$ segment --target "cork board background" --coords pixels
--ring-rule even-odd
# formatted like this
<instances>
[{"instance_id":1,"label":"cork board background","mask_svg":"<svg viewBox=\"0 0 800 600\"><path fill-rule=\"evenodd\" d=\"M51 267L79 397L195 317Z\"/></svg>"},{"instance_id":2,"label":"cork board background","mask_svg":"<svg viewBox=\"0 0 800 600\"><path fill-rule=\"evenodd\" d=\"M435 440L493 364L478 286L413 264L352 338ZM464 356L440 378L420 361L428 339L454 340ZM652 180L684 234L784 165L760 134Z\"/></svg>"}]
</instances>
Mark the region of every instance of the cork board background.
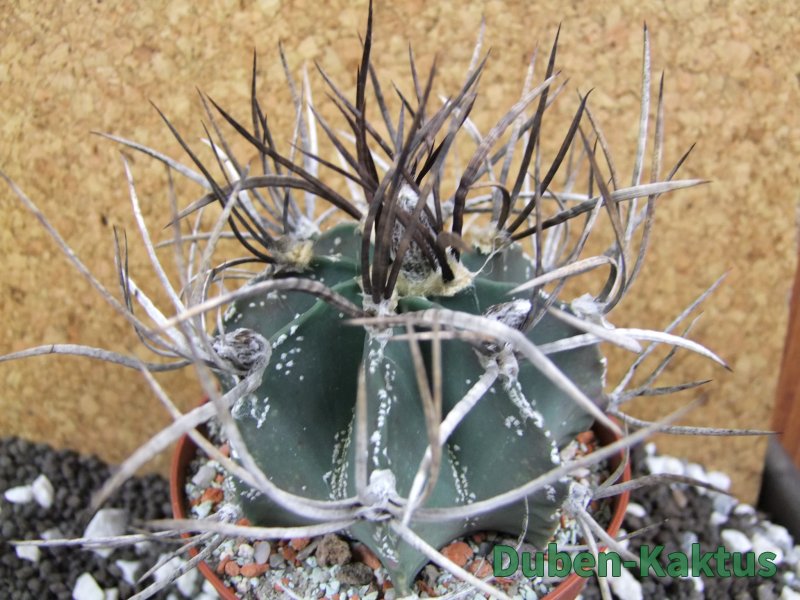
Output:
<instances>
[{"instance_id":1,"label":"cork board background","mask_svg":"<svg viewBox=\"0 0 800 600\"><path fill-rule=\"evenodd\" d=\"M550 130L559 140L576 105L574 91L595 88L590 106L602 123L620 169L630 174L637 121L643 20L651 29L654 71L666 70L666 163L673 163L693 141L700 142L682 175L712 179L712 184L665 198L660 205L648 263L634 294L618 309L616 324L660 328L721 274L731 271L724 285L708 302L692 337L724 355L735 371L731 374L687 355L667 374L670 382L710 377L708 406L688 421L716 426L768 427L787 320L787 304L795 263L800 113L797 109L800 68L800 26L789 3L747 0L725 3L679 0L670 3L610 0L589 3L412 1L376 3L375 60L385 88L390 80L407 83L406 45L411 42L424 73L438 51L440 74L435 92L452 94L462 79L483 14L487 18L486 45L493 50L473 116L484 132L518 97L528 58L536 43L548 49L559 21L562 25L559 65L570 80L570 91L552 109ZM197 86L239 115L246 115L252 50L256 47L260 61L260 93L277 137L285 143L291 134L292 113L278 58L277 43L282 39L289 64L296 74L304 62L318 61L351 94L366 14L365 1L219 2L201 8L194 2L175 0L140 3L49 1L2 3L0 16L0 167L30 195L101 281L115 290L111 227L115 224L135 233L117 146L90 134L93 129L120 134L182 159L181 151L148 102L152 99L195 146L202 132ZM15 434L119 461L167 420L138 373L77 358L44 357L0 365L0 435ZM0 186L0 354L50 342L94 344L146 357L126 325L71 268L48 237L5 186ZM735 493L752 502L758 490L765 440L659 438L660 448L732 474ZM133 166L146 218L159 228L167 219L163 168L137 156ZM159 377L181 406L188 407L198 400L199 390L187 376L178 374ZM637 415L647 418L666 413L694 397L690 393L637 407ZM155 290L142 249L132 243L131 272L147 290ZM324 114L334 115L324 100L320 78L314 73L311 80ZM620 366L612 368L611 383L620 374ZM195 191L180 198L186 205Z\"/></svg>"}]
</instances>

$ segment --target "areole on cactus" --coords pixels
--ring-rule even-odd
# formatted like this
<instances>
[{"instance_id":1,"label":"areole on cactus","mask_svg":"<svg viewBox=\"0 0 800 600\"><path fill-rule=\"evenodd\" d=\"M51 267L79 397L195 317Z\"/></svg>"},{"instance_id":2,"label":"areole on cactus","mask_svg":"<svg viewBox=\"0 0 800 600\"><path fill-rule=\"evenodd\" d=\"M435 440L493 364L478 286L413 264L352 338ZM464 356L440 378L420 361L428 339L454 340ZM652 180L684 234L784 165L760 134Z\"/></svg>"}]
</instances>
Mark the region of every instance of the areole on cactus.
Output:
<instances>
[{"instance_id":1,"label":"areole on cactus","mask_svg":"<svg viewBox=\"0 0 800 600\"><path fill-rule=\"evenodd\" d=\"M170 284L144 222L127 160L125 166L134 212L153 265L176 308L172 318L161 312L129 276L123 241L117 238L117 263L124 302L116 301L86 270L51 227L50 232L77 266L131 323L147 347L175 361L154 365L99 349L48 346L8 356L4 359L59 352L90 356L140 369L175 419L124 463L95 499L98 505L137 468L184 434L229 471L230 493L255 529L209 519L160 521L152 525L213 535L284 537L343 531L367 545L382 560L399 592L410 592L416 572L431 558L481 590L500 598L505 594L443 558L436 549L471 531L493 530L515 534L542 548L553 533L560 513L571 512L584 526L591 517L584 509L595 492L572 483L570 469L597 462L666 425L632 420L619 407L635 395L649 392L672 354L637 389L627 390L640 358L611 393L605 390L605 362L598 345L606 341L644 356L660 343L688 349L724 364L716 355L693 341L670 333L612 327L605 318L629 290L641 268L656 201L662 194L703 182L674 179L686 154L662 180L663 106L659 88L651 180L642 184L650 107L650 55L646 28L639 139L631 185L623 187L603 136L583 95L550 163L543 158L542 125L546 109L564 88L555 86L557 35L540 85L532 85L533 62L520 100L483 136L470 119L484 65L478 45L460 90L434 110L431 99L435 64L423 86L410 53L414 99L399 93L400 113L394 121L372 65L372 9L371 5L353 102L320 70L351 132L340 134L315 110L306 78L301 96L286 66L297 109L296 135L291 153L279 153L256 93L256 63L253 68L251 129L206 97L203 102L216 137L206 139L225 182L216 177L161 114L198 171L124 138L106 136L150 155L204 188L208 193L172 218L182 285ZM192 363L211 402L181 415L154 380L150 372L184 367ZM633 425L639 431L578 461L563 461L560 451L597 420L619 433L608 412ZM565 280L600 267L610 271L602 291L566 303L559 299ZM216 113L257 152L256 174L234 157ZM606 214L615 238L606 251L589 258L580 258L600 217ZM211 265L225 222L248 255ZM232 459L224 455L195 428L216 418L232 446ZM452 155L466 132L478 145L462 169ZM213 228L203 236L201 214L215 202L223 208ZM334 148L333 158L319 156L318 126ZM367 90L371 90L382 121L368 120ZM154 325L148 327L132 312L136 302ZM30 199L11 183L19 198L44 221ZM564 186L556 192L555 180L563 166L566 171ZM198 214L186 240L181 227ZM452 191L442 183L456 166ZM236 279L246 282L230 292L226 287ZM184 243L192 248L188 260L181 253ZM585 190L577 185L584 164Z\"/></svg>"}]
</instances>

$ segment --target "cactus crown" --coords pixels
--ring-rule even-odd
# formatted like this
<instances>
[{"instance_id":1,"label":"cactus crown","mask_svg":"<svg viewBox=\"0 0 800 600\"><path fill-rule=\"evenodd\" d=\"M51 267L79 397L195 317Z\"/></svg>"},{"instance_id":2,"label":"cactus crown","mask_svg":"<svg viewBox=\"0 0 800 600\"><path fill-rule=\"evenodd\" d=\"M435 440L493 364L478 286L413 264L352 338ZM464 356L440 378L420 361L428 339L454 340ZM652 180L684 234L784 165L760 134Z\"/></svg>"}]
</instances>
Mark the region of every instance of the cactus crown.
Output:
<instances>
[{"instance_id":1,"label":"cactus crown","mask_svg":"<svg viewBox=\"0 0 800 600\"><path fill-rule=\"evenodd\" d=\"M254 58L250 127L244 125L210 99L202 98L216 138L207 131L209 146L224 181L205 165L162 114L197 170L120 137L107 137L151 155L204 188L208 193L173 218L174 245L192 247L178 291L168 282L142 220L132 177L125 162L135 214L156 270L175 304L176 315L168 319L130 279L121 240L116 252L124 304L105 294L128 318L149 348L178 360L157 366L107 353L100 357L140 369L167 403L149 372L193 364L212 402L182 415L133 455L99 494L97 503L154 454L185 433L231 472L234 490L249 521L281 536L345 530L377 553L400 591L408 591L418 569L431 558L482 590L503 595L442 557L435 549L472 530L491 529L515 533L542 547L551 535L560 512L567 510L585 523L591 493L570 483L569 470L609 457L614 448L597 451L579 461L565 461L559 452L596 420L619 432L607 413L628 419L620 407L627 399L651 391L662 364L641 388L628 389L639 359L613 392L605 392L605 363L597 344L606 341L646 356L658 342L683 347L723 362L700 345L670 333L614 329L605 318L630 288L641 267L657 197L701 182L673 178L686 156L661 180L662 96L659 88L651 180L642 184L650 105L650 58L646 28L639 146L630 187L622 186L602 134L583 96L551 162L543 156L541 137L545 109L562 93L555 67L557 34L540 85L532 85L533 61L520 100L483 136L470 119L484 65L479 42L461 89L435 109L432 104L435 65L423 83L409 52L415 98L400 97L399 116L393 120L371 61L373 12L370 8L353 102L319 69L350 132L338 133L314 108L306 79L301 93L286 68L297 111L297 134L289 154L279 152L256 94ZM606 266L610 273L601 292L566 304L558 299L566 279ZM233 156L218 116L257 151L257 175ZM225 222L248 255L211 267L212 257ZM605 213L615 238L605 253L581 259L588 236ZM216 417L232 445L233 460L222 455L194 429ZM442 184L455 162L456 139L468 135L477 145L448 194ZM200 218L186 241L180 226L217 202L222 212L208 236L199 235ZM159 523L174 529L240 535L241 527L202 521ZM664 424L635 423L640 430L619 444L629 446ZM334 159L318 155L318 128L336 149ZM380 113L380 124L368 120L368 87ZM132 314L135 300L156 326L146 325ZM581 164L587 165L585 190L578 183ZM556 191L556 175L566 170L565 185ZM238 278L246 282L232 292L225 287ZM207 324L206 313L217 308L216 320ZM33 203L12 184L19 197L33 209ZM345 195L329 179L340 177ZM209 374L217 373L221 394Z\"/></svg>"}]
</instances>

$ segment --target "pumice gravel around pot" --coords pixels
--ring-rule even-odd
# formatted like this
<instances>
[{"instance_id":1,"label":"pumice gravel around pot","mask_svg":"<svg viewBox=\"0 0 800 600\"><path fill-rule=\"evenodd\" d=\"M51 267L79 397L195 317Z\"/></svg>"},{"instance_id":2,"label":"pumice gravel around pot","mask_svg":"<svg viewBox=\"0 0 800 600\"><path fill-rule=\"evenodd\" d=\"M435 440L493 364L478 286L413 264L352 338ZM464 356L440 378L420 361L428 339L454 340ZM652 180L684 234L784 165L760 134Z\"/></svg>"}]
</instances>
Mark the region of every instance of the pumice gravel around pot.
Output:
<instances>
[{"instance_id":1,"label":"pumice gravel around pot","mask_svg":"<svg viewBox=\"0 0 800 600\"><path fill-rule=\"evenodd\" d=\"M659 396L701 385L659 386L658 377L676 353L684 349L726 366L716 354L690 339L683 323L718 281L662 331L613 327L610 312L630 294L643 263L657 201L666 194L704 182L679 176L688 152L663 166L663 82L652 83L649 35L645 28L639 130L635 162L625 174L614 162L588 95L575 95L556 67L558 31L544 67L532 59L519 100L483 135L470 118L480 107L479 84L487 59L480 37L460 88L437 101L436 64L421 78L409 52L413 95L387 95L372 56L372 10L370 6L354 94L347 94L319 68L330 101L341 113L341 124L330 124L316 110L306 72L300 85L283 61L297 116L291 140L271 132L268 116L256 93L257 64L254 58L250 115L236 116L201 94L208 121L204 149L191 147L163 113L159 113L188 156L188 165L113 133L105 137L166 164L171 202L156 228L170 225L167 242L155 245L143 216L131 168L123 153L123 169L139 234L170 304L159 308L128 270L126 234L116 230L114 254L121 291L115 296L92 276L23 191L6 178L15 194L39 219L77 269L131 325L158 360L152 363L100 349L55 344L10 355L4 359L59 353L88 356L139 370L174 420L127 459L92 500L96 510L142 465L185 435L223 469L237 508L196 519L156 519L147 525L161 536L190 532L197 556L175 571L177 578L230 538L267 541L339 534L360 543L378 558L398 596L411 594L414 579L429 560L480 594L507 599L501 581L465 570L442 550L456 539L481 531L498 531L543 551L563 516L577 521L587 553L604 546L635 560L595 522L588 505L655 480L619 482L624 463L595 485L581 485L569 474L602 462L659 431L688 434L726 433L672 425L697 402L651 424L625 414L625 402L643 395ZM182 414L155 379L158 371L193 368L210 402ZM563 458L563 449L595 423L621 438L584 456ZM601 344L617 345L633 355L630 368L619 383L609 387ZM597 270L608 274L598 293L593 284L565 298L565 282ZM549 125L547 108L555 101L575 104L570 123ZM640 376L644 359L662 344L673 349L651 373ZM611 245L588 257L590 233L606 225ZM199 187L195 197L178 199L171 178L184 177ZM229 443L226 455L197 427L214 423ZM217 244L224 236L237 239L239 255L221 256ZM255 159L234 156L230 136L247 145ZM171 281L161 261L175 261L178 275ZM147 597L169 582L163 579L136 597ZM553 154L543 136L557 136ZM599 578L601 592L609 594L607 580Z\"/></svg>"}]
</instances>

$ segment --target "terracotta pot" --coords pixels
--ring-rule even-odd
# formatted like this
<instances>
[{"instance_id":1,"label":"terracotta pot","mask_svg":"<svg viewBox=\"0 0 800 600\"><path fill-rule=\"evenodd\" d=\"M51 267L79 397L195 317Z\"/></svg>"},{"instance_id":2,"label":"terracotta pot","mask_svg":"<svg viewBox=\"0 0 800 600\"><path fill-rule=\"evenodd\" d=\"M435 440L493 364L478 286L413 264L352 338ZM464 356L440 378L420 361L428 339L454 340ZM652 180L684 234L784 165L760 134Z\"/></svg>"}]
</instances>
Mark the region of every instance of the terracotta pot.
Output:
<instances>
[{"instance_id":1,"label":"terracotta pot","mask_svg":"<svg viewBox=\"0 0 800 600\"><path fill-rule=\"evenodd\" d=\"M578 597L586 585L588 579L572 573L543 598L547 600L573 600ZM630 492L626 491L612 499L612 518L606 530L611 537L616 536L620 529L624 519L630 496ZM593 430L600 446L610 445L619 438L612 431L600 424L595 423ZM624 450L611 458L609 462L612 470L617 468L624 457ZM631 477L630 463L627 463L619 482L629 481ZM606 546L600 546L599 550L605 550Z\"/></svg>"},{"instance_id":2,"label":"terracotta pot","mask_svg":"<svg viewBox=\"0 0 800 600\"><path fill-rule=\"evenodd\" d=\"M188 518L187 501L185 494L186 477L190 463L197 456L197 447L188 435L184 435L179 439L171 462L170 473L170 496L172 509L174 517L180 519ZM225 585L220 577L206 562L202 561L197 566L201 573L212 585L223 600L238 600L236 593L230 588ZM196 556L199 550L192 547L189 551L190 558ZM189 537L188 533L182 537Z\"/></svg>"},{"instance_id":3,"label":"terracotta pot","mask_svg":"<svg viewBox=\"0 0 800 600\"><path fill-rule=\"evenodd\" d=\"M175 518L187 518L185 491L186 474L190 463L196 455L197 449L193 441L187 436L183 436L178 443L172 460L170 478L170 491L172 508ZM574 600L585 587L587 580L574 573L569 576L552 591L543 598L547 600ZM225 585L217 573L205 562L199 562L198 569L211 583L223 600L237 600L238 596L233 590ZM616 535L621 527L629 500L629 491L612 499L613 507L612 518L607 531L612 537ZM601 446L608 445L616 440L615 434L596 423L593 430ZM614 456L610 461L612 469L616 468L624 456L624 452ZM625 468L621 481L628 481L631 477L629 463ZM196 556L197 549L189 549L190 556Z\"/></svg>"}]
</instances>

